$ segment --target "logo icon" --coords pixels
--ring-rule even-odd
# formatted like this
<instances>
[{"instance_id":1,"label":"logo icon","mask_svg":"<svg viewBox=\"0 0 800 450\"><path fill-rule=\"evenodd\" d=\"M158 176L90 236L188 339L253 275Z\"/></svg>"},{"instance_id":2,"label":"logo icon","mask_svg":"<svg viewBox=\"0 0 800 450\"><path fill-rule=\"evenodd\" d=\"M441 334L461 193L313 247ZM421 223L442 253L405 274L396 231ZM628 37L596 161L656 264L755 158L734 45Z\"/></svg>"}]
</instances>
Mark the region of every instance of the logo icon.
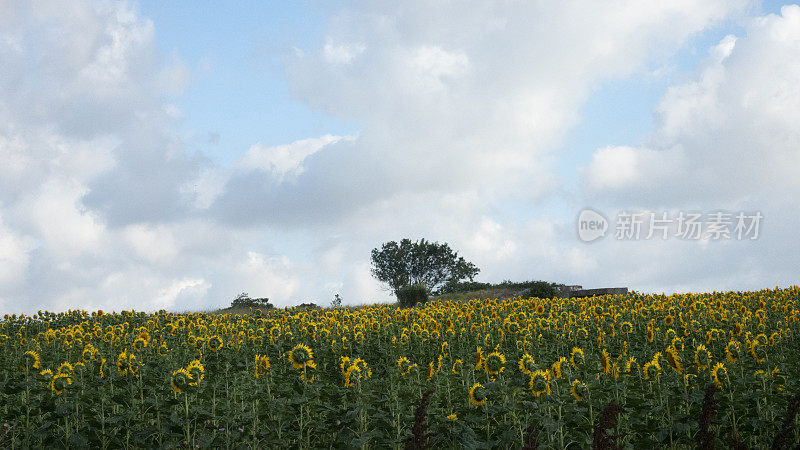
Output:
<instances>
[{"instance_id":1,"label":"logo icon","mask_svg":"<svg viewBox=\"0 0 800 450\"><path fill-rule=\"evenodd\" d=\"M578 229L578 235L581 240L585 242L591 242L605 236L609 226L606 218L598 212L591 209L584 209L579 214L577 223Z\"/></svg>"}]
</instances>

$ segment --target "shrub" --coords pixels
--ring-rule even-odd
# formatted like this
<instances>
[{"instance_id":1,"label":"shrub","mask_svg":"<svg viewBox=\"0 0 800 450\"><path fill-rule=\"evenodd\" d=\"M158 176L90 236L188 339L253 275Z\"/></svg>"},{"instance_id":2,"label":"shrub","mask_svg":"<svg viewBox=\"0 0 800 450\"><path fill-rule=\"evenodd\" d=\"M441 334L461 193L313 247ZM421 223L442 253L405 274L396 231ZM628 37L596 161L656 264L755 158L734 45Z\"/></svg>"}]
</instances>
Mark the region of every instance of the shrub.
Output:
<instances>
[{"instance_id":1,"label":"shrub","mask_svg":"<svg viewBox=\"0 0 800 450\"><path fill-rule=\"evenodd\" d=\"M458 292L464 292L481 290L486 289L493 287L492 283L488 283L473 281L455 281L451 280L436 292L439 294L444 294Z\"/></svg>"},{"instance_id":2,"label":"shrub","mask_svg":"<svg viewBox=\"0 0 800 450\"><path fill-rule=\"evenodd\" d=\"M416 284L408 286L402 287L396 290L399 307L413 307L418 304L425 304L428 300L428 292L425 286L421 284Z\"/></svg>"},{"instance_id":3,"label":"shrub","mask_svg":"<svg viewBox=\"0 0 800 450\"><path fill-rule=\"evenodd\" d=\"M545 298L554 298L557 294L556 287L561 285L544 281L534 281L514 282L509 280L505 280L496 284L471 281L455 282L448 283L437 292L438 295L459 292L464 292L475 291L494 288L499 288L522 291L522 296Z\"/></svg>"},{"instance_id":4,"label":"shrub","mask_svg":"<svg viewBox=\"0 0 800 450\"><path fill-rule=\"evenodd\" d=\"M536 281L531 283L531 285L526 291L526 296L531 297L536 297L544 299L547 298L552 298L556 297L557 293L555 285L544 281Z\"/></svg>"}]
</instances>

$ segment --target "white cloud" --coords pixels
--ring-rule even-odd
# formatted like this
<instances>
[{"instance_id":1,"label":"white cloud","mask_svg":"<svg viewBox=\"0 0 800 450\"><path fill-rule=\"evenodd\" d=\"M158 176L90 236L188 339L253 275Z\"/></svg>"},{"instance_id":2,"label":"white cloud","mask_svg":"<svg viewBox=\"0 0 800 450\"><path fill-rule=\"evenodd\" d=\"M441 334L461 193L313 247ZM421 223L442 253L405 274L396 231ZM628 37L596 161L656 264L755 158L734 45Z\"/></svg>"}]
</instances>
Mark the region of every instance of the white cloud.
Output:
<instances>
[{"instance_id":1,"label":"white cloud","mask_svg":"<svg viewBox=\"0 0 800 450\"><path fill-rule=\"evenodd\" d=\"M146 261L163 265L172 261L177 255L179 250L176 243L176 237L174 236L170 227L163 226L152 226L144 224L138 224L125 227L121 232L126 243L138 257Z\"/></svg>"},{"instance_id":2,"label":"white cloud","mask_svg":"<svg viewBox=\"0 0 800 450\"><path fill-rule=\"evenodd\" d=\"M772 201L777 191L797 190L800 185L792 171L800 165L800 156L796 148L800 133L795 125L800 119L800 69L794 62L800 57L800 6L783 7L781 16L772 15L752 21L747 28L747 35L736 39L729 35L709 51L710 55L700 67L695 79L669 88L657 109L657 121L651 144L645 147L608 147L597 150L586 172L592 189L619 190L624 187L633 197L672 202L702 202L715 201L733 205L757 198L764 202Z\"/></svg>"},{"instance_id":3,"label":"white cloud","mask_svg":"<svg viewBox=\"0 0 800 450\"><path fill-rule=\"evenodd\" d=\"M446 242L482 269L481 280L536 279L582 283L643 285L670 288L719 286L784 280L788 269L764 262L785 240L797 219L774 209L768 219L779 229L745 260L723 246L661 243L625 247L609 240L588 247L578 243L571 221L542 210L571 208L576 201L553 171L565 136L580 120L580 108L598 84L660 67L692 37L751 10L747 1L647 1L599 6L583 2L517 3L368 2L351 4L331 17L319 45L286 55L287 81L294 97L315 111L356 122L363 128L357 136L316 135L284 145L256 142L233 165L220 167L201 154L187 155L178 128L193 111L180 111L176 98L193 79L176 54L158 54L155 25L124 2L82 1L27 3L0 19L0 223L0 299L7 310L21 298L28 308L197 309L225 306L240 291L270 298L280 306L303 300L327 304L338 291L348 304L385 300L391 296L370 276L369 251L384 241L420 237ZM601 146L585 170L585 197L613 204L673 204L717 197L751 206L774 204L796 190L798 99L798 7L752 21L745 36L727 37L714 49L691 81L669 88L658 109L653 139L642 146Z\"/></svg>"},{"instance_id":4,"label":"white cloud","mask_svg":"<svg viewBox=\"0 0 800 450\"><path fill-rule=\"evenodd\" d=\"M332 39L328 37L324 46L323 49L325 59L330 63L337 64L347 64L351 62L362 53L363 53L366 47L363 43L350 44L335 44Z\"/></svg>"},{"instance_id":5,"label":"white cloud","mask_svg":"<svg viewBox=\"0 0 800 450\"><path fill-rule=\"evenodd\" d=\"M655 128L650 143L640 147L607 147L596 150L590 165L583 172L588 178L584 192L587 198L611 208L651 208L658 211L697 210L707 213L722 209L734 212L759 212L765 216L758 240L721 242L711 240L625 243L612 242L623 248L601 247L606 259L614 261L635 280L643 285L658 286L668 291L680 290L747 289L796 283L794 268L799 263L795 212L800 206L800 183L795 173L800 164L800 154L797 150L800 134L796 125L800 119L800 67L794 62L800 59L800 6L784 6L780 14L751 19L743 36L727 36L712 48L692 79L668 89L657 109Z\"/></svg>"},{"instance_id":6,"label":"white cloud","mask_svg":"<svg viewBox=\"0 0 800 450\"><path fill-rule=\"evenodd\" d=\"M2 217L0 215L0 285L4 286L4 289L0 290L0 304L3 304L3 291L7 290L9 286L13 286L24 283L24 278L27 272L30 260L30 252L36 247L36 243L32 238L14 233L3 224Z\"/></svg>"},{"instance_id":7,"label":"white cloud","mask_svg":"<svg viewBox=\"0 0 800 450\"><path fill-rule=\"evenodd\" d=\"M463 51L449 52L437 46L429 46L425 45L412 50L408 57L408 64L414 72L414 76L410 77L417 84L416 88L423 92L430 92L444 89L449 79L460 77L465 75L469 67L469 59Z\"/></svg>"},{"instance_id":8,"label":"white cloud","mask_svg":"<svg viewBox=\"0 0 800 450\"><path fill-rule=\"evenodd\" d=\"M343 139L351 140L355 137L345 137L326 135L319 138L313 138L296 141L290 144L271 147L258 143L250 147L250 148L236 165L235 168L242 171L263 171L275 176L280 181L287 175L295 177L301 174L305 169L302 163L308 157L328 145L336 143Z\"/></svg>"}]
</instances>

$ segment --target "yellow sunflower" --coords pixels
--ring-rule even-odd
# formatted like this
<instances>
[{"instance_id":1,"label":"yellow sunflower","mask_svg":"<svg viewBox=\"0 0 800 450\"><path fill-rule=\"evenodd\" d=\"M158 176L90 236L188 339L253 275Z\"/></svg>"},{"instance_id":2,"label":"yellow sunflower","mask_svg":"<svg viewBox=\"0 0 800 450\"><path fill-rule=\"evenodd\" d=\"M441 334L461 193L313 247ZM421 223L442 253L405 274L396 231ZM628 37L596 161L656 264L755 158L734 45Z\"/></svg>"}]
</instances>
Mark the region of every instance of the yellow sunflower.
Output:
<instances>
[{"instance_id":1,"label":"yellow sunflower","mask_svg":"<svg viewBox=\"0 0 800 450\"><path fill-rule=\"evenodd\" d=\"M583 398L583 395L586 391L586 385L578 380L576 378L572 383L570 394L574 396L578 402L581 402Z\"/></svg>"},{"instance_id":2,"label":"yellow sunflower","mask_svg":"<svg viewBox=\"0 0 800 450\"><path fill-rule=\"evenodd\" d=\"M480 383L476 383L469 389L469 399L471 404L477 406L485 405L487 396L486 390Z\"/></svg>"},{"instance_id":3,"label":"yellow sunflower","mask_svg":"<svg viewBox=\"0 0 800 450\"><path fill-rule=\"evenodd\" d=\"M741 352L741 347L739 341L730 340L727 345L725 349L726 355L726 359L731 365L737 362L740 356Z\"/></svg>"},{"instance_id":4,"label":"yellow sunflower","mask_svg":"<svg viewBox=\"0 0 800 450\"><path fill-rule=\"evenodd\" d=\"M525 353L518 362L518 366L521 372L526 375L530 375L535 368L535 362L533 358L529 353Z\"/></svg>"},{"instance_id":5,"label":"yellow sunflower","mask_svg":"<svg viewBox=\"0 0 800 450\"><path fill-rule=\"evenodd\" d=\"M222 338L216 334L208 338L207 345L209 349L215 352L219 350L224 346L224 342Z\"/></svg>"},{"instance_id":6,"label":"yellow sunflower","mask_svg":"<svg viewBox=\"0 0 800 450\"><path fill-rule=\"evenodd\" d=\"M23 355L23 364L19 367L26 371L30 368L37 370L40 369L41 361L38 353L34 351L28 350Z\"/></svg>"},{"instance_id":7,"label":"yellow sunflower","mask_svg":"<svg viewBox=\"0 0 800 450\"><path fill-rule=\"evenodd\" d=\"M289 353L288 358L294 369L304 369L309 367L312 368L317 367L313 360L313 352L310 347L304 344L297 344Z\"/></svg>"},{"instance_id":8,"label":"yellow sunflower","mask_svg":"<svg viewBox=\"0 0 800 450\"><path fill-rule=\"evenodd\" d=\"M186 368L182 368L174 371L171 377L171 387L175 393L180 394L185 390L189 389L193 383L191 373Z\"/></svg>"},{"instance_id":9,"label":"yellow sunflower","mask_svg":"<svg viewBox=\"0 0 800 450\"><path fill-rule=\"evenodd\" d=\"M61 373L57 373L52 379L50 383L50 387L55 394L58 395L62 394L63 390L72 384L72 379L69 375Z\"/></svg>"},{"instance_id":10,"label":"yellow sunflower","mask_svg":"<svg viewBox=\"0 0 800 450\"><path fill-rule=\"evenodd\" d=\"M529 384L529 388L533 393L537 397L545 393L550 396L551 391L549 383L549 372L542 370L537 370L530 375Z\"/></svg>"},{"instance_id":11,"label":"yellow sunflower","mask_svg":"<svg viewBox=\"0 0 800 450\"><path fill-rule=\"evenodd\" d=\"M582 365L584 362L584 353L582 349L578 347L573 347L571 354L570 361L572 365L575 369L579 369L579 365Z\"/></svg>"},{"instance_id":12,"label":"yellow sunflower","mask_svg":"<svg viewBox=\"0 0 800 450\"><path fill-rule=\"evenodd\" d=\"M676 349L672 347L668 347L665 352L665 357L670 366L677 372L680 374L682 373L683 369L680 359Z\"/></svg>"},{"instance_id":13,"label":"yellow sunflower","mask_svg":"<svg viewBox=\"0 0 800 450\"><path fill-rule=\"evenodd\" d=\"M485 361L483 365L486 373L490 375L497 375L503 371L506 360L505 356L501 353L497 351L487 354Z\"/></svg>"},{"instance_id":14,"label":"yellow sunflower","mask_svg":"<svg viewBox=\"0 0 800 450\"><path fill-rule=\"evenodd\" d=\"M603 373L606 374L610 373L611 369L611 365L610 358L608 351L604 348L601 353L601 361L602 365Z\"/></svg>"},{"instance_id":15,"label":"yellow sunflower","mask_svg":"<svg viewBox=\"0 0 800 450\"><path fill-rule=\"evenodd\" d=\"M551 371L553 379L561 379L562 377L562 364L567 361L565 357L561 357L560 359L553 363L551 367Z\"/></svg>"},{"instance_id":16,"label":"yellow sunflower","mask_svg":"<svg viewBox=\"0 0 800 450\"><path fill-rule=\"evenodd\" d=\"M727 371L723 363L720 362L715 364L711 372L711 376L714 382L718 388L721 388L724 380L727 378Z\"/></svg>"}]
</instances>

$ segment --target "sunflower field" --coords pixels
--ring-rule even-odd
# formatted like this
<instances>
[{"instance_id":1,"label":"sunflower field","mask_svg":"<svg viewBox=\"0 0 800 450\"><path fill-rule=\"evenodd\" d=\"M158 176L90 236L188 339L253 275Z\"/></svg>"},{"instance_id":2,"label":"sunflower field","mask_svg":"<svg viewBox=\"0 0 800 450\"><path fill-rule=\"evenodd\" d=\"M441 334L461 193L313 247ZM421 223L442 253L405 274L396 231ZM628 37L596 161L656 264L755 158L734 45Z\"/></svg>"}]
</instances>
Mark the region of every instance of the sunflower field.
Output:
<instances>
[{"instance_id":1,"label":"sunflower field","mask_svg":"<svg viewBox=\"0 0 800 450\"><path fill-rule=\"evenodd\" d=\"M0 447L185 448L403 448L407 446L443 448L648 448L761 448L797 444L800 377L798 330L800 287L753 292L609 296L575 299L524 299L433 302L412 309L380 304L358 309L281 310L240 315L70 311L65 313L41 312L34 316L6 315L0 325Z\"/></svg>"}]
</instances>

